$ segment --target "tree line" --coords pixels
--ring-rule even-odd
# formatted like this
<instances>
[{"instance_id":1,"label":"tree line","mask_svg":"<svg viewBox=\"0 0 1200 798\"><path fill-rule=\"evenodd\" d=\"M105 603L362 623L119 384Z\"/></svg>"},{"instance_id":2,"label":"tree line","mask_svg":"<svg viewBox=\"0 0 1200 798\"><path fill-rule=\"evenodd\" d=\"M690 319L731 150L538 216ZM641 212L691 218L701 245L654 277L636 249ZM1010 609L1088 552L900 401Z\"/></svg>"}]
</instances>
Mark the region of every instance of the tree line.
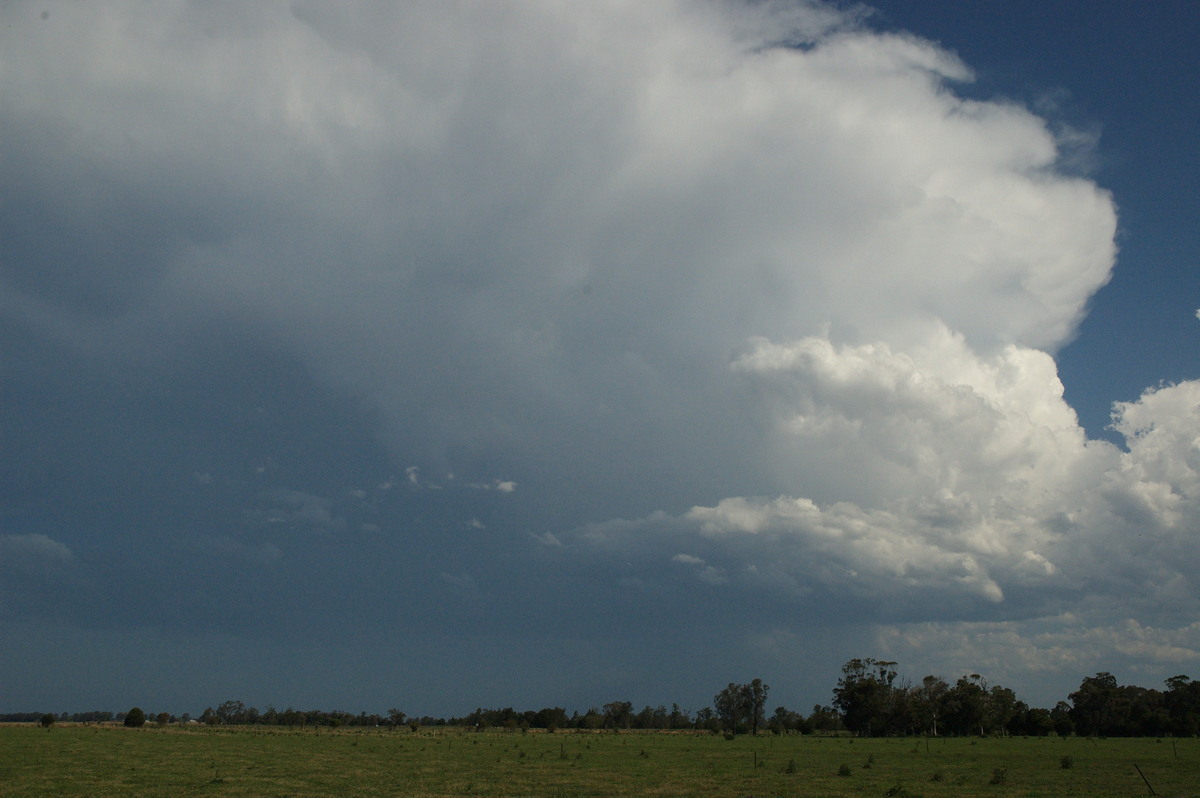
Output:
<instances>
[{"instance_id":1,"label":"tree line","mask_svg":"<svg viewBox=\"0 0 1200 798\"><path fill-rule=\"evenodd\" d=\"M952 684L932 674L915 683L899 677L895 662L858 657L844 664L829 706L815 705L807 715L779 706L766 715L769 686L757 678L747 683L730 683L714 695L712 704L693 713L675 704L636 709L630 701L617 701L571 713L558 706L526 711L479 708L462 717L409 716L395 707L384 714L267 708L263 711L234 699L206 709L197 717L146 713L136 706L127 712L31 713L0 714L0 722L35 722L47 727L58 721L89 723L123 722L127 725L190 723L210 725L246 725L409 728L414 731L423 726L563 730L696 730L731 735L769 731L774 734L843 732L864 736L1050 736L1195 736L1200 734L1200 683L1182 674L1167 679L1163 690L1120 684L1106 671L1083 679L1078 689L1051 708L1029 707L1011 689L989 682L978 674L964 675Z\"/></svg>"},{"instance_id":2,"label":"tree line","mask_svg":"<svg viewBox=\"0 0 1200 798\"><path fill-rule=\"evenodd\" d=\"M1200 684L1181 674L1165 681L1166 691L1130 685L1120 686L1112 674L1105 672L1084 678L1079 688L1052 708L1030 707L1009 688L990 683L977 673L963 676L952 685L938 676L925 676L918 685L899 679L894 662L870 659L851 659L843 667L832 701L846 730L864 736L922 735L1063 736L1194 736L1200 733Z\"/></svg>"}]
</instances>

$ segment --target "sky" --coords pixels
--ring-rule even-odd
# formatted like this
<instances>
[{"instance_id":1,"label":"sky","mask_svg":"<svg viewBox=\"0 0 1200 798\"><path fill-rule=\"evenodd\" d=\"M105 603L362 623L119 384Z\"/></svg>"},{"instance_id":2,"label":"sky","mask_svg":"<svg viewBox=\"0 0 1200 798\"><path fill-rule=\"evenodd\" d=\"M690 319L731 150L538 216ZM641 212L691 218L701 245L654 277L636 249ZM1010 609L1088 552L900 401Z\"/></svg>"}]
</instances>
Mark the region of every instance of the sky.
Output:
<instances>
[{"instance_id":1,"label":"sky","mask_svg":"<svg viewBox=\"0 0 1200 798\"><path fill-rule=\"evenodd\" d=\"M454 716L483 707L587 709L613 700L701 709L724 684L763 678L773 707L828 703L842 663L856 656L895 660L903 677L980 675L1049 707L1099 670L1150 688L1179 673L1200 677L1200 339L1196 186L1200 7L1190 2L752 2L380 3L9 2L0 6L0 564L0 711L199 711L231 698L251 705Z\"/></svg>"}]
</instances>

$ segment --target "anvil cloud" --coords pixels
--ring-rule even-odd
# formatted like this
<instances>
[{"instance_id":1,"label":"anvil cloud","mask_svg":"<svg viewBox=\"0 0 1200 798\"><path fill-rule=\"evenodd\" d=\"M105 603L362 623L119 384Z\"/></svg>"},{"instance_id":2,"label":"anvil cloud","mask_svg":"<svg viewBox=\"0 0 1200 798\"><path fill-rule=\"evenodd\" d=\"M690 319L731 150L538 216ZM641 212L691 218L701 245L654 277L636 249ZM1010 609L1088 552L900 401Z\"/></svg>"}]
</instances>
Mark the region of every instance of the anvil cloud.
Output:
<instances>
[{"instance_id":1,"label":"anvil cloud","mask_svg":"<svg viewBox=\"0 0 1200 798\"><path fill-rule=\"evenodd\" d=\"M1017 103L963 98L970 67L932 42L868 29L856 15L810 3L392 3L391 4L11 3L2 12L0 331L8 418L0 538L0 620L42 651L153 646L191 676L197 649L242 651L203 682L209 698L163 681L143 703L222 700L238 689L249 702L394 705L393 694L422 702L589 704L623 691L636 701L698 700L748 669L800 697L843 659L885 651L916 667L982 669L1035 692L1043 671L1068 679L1128 661L1156 674L1200 653L1193 535L1200 522L1200 383L1162 385L1115 409L1126 448L1088 438L1065 399L1054 359L1115 267L1117 214L1110 194L1068 167L1052 125ZM132 688L115 669L97 668L71 700L125 700ZM319 657L269 679L246 673L310 648L355 651L350 663ZM38 701L57 694L24 670L14 680ZM56 574L53 596L30 589L48 571ZM1063 658L1087 639L1095 654Z\"/></svg>"}]
</instances>

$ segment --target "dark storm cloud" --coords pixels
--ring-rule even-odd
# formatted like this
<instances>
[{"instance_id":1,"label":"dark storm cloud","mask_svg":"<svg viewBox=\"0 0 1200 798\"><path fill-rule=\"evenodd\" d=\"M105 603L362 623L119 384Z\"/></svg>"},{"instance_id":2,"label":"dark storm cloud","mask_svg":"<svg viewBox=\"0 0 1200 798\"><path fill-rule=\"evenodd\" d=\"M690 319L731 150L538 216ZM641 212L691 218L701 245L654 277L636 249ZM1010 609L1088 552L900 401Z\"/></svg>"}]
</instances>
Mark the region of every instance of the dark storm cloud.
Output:
<instances>
[{"instance_id":1,"label":"dark storm cloud","mask_svg":"<svg viewBox=\"0 0 1200 798\"><path fill-rule=\"evenodd\" d=\"M917 38L870 33L823 5L682 3L361 5L263 4L234 9L184 3L55 6L46 21L21 2L4 9L0 152L7 174L0 188L0 329L8 412L26 421L6 432L4 552L69 552L72 578L52 617L65 625L273 639L403 636L464 655L482 638L607 649L622 664L670 631L682 657L703 647L680 630L706 625L753 641L764 662L789 655L808 632L857 646L868 632L953 635L959 624L1036 622L1043 640L1068 604L1089 598L1082 573L1103 574L1085 624L1120 629L1116 593L1138 566L1116 565L1118 553L1170 576L1170 589L1192 606L1196 594L1171 558L1195 520L1195 462L1186 442L1193 385L1169 387L1123 409L1131 451L1086 440L1063 396L1053 359L1113 266L1115 213L1105 191L1058 170L1058 143L1045 122L1016 105L959 100L951 89L971 74L955 57ZM1160 545L1133 551L1125 537L1133 518L1161 531ZM1149 600L1138 609L1146 626L1170 621Z\"/></svg>"}]
</instances>

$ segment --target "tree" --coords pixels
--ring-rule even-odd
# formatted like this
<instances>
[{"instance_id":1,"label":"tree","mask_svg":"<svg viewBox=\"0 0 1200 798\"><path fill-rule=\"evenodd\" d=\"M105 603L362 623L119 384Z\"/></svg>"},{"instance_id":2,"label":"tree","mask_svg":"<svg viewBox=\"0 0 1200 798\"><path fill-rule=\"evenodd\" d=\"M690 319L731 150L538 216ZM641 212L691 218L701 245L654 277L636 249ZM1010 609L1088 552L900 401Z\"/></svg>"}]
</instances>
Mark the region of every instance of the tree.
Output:
<instances>
[{"instance_id":1,"label":"tree","mask_svg":"<svg viewBox=\"0 0 1200 798\"><path fill-rule=\"evenodd\" d=\"M1118 710L1117 701L1117 680L1111 673L1101 672L1092 677L1085 677L1081 683L1080 688L1068 696L1072 704L1070 715L1077 733L1084 736L1093 736L1099 734L1107 734L1114 725L1114 717Z\"/></svg>"},{"instance_id":2,"label":"tree","mask_svg":"<svg viewBox=\"0 0 1200 798\"><path fill-rule=\"evenodd\" d=\"M39 720L38 725L48 729L54 724L56 719L53 713L45 713Z\"/></svg>"},{"instance_id":3,"label":"tree","mask_svg":"<svg viewBox=\"0 0 1200 798\"><path fill-rule=\"evenodd\" d=\"M946 696L950 689L948 684L941 678L932 675L928 675L923 678L921 686L917 687L912 690L913 705L917 720L928 734L938 735L938 722L941 716Z\"/></svg>"},{"instance_id":4,"label":"tree","mask_svg":"<svg viewBox=\"0 0 1200 798\"><path fill-rule=\"evenodd\" d=\"M951 733L964 736L978 734L983 737L987 705L987 683L978 673L960 678L946 695L944 716L945 726Z\"/></svg>"},{"instance_id":5,"label":"tree","mask_svg":"<svg viewBox=\"0 0 1200 798\"><path fill-rule=\"evenodd\" d=\"M590 707L582 717L579 724L580 728L591 730L603 728L605 717L603 713L598 709L594 707Z\"/></svg>"},{"instance_id":6,"label":"tree","mask_svg":"<svg viewBox=\"0 0 1200 798\"><path fill-rule=\"evenodd\" d=\"M1053 730L1059 737L1067 737L1074 733L1074 723L1070 714L1071 707L1066 701L1058 701L1053 709L1050 710L1050 718L1053 726Z\"/></svg>"},{"instance_id":7,"label":"tree","mask_svg":"<svg viewBox=\"0 0 1200 798\"><path fill-rule=\"evenodd\" d=\"M799 731L803 729L805 722L803 716L796 712L789 710L783 706L778 706L767 723L772 733L782 735L795 731Z\"/></svg>"},{"instance_id":8,"label":"tree","mask_svg":"<svg viewBox=\"0 0 1200 798\"><path fill-rule=\"evenodd\" d=\"M247 711L245 705L241 700L227 700L218 706L216 713L218 719L221 724L226 725L242 724L248 721L246 717Z\"/></svg>"},{"instance_id":9,"label":"tree","mask_svg":"<svg viewBox=\"0 0 1200 798\"><path fill-rule=\"evenodd\" d=\"M714 696L713 701L714 708L723 728L730 734L736 734L738 728L742 723L746 715L745 694L743 690L743 686L732 682Z\"/></svg>"},{"instance_id":10,"label":"tree","mask_svg":"<svg viewBox=\"0 0 1200 798\"><path fill-rule=\"evenodd\" d=\"M1200 682L1191 680L1187 675L1177 675L1166 680L1167 690L1164 694L1164 705L1168 713L1171 733L1176 736L1194 736L1200 733Z\"/></svg>"},{"instance_id":11,"label":"tree","mask_svg":"<svg viewBox=\"0 0 1200 798\"><path fill-rule=\"evenodd\" d=\"M1034 707L1026 709L1022 724L1021 734L1033 736L1048 736L1055 731L1055 724L1050 710L1043 708Z\"/></svg>"},{"instance_id":12,"label":"tree","mask_svg":"<svg viewBox=\"0 0 1200 798\"><path fill-rule=\"evenodd\" d=\"M559 707L549 707L539 710L533 714L531 725L538 728L545 728L551 731L561 728L565 728L569 724L569 719L564 708Z\"/></svg>"},{"instance_id":13,"label":"tree","mask_svg":"<svg viewBox=\"0 0 1200 798\"><path fill-rule=\"evenodd\" d=\"M828 732L838 731L842 726L839 715L832 707L815 704L809 716L804 722L804 728L807 733Z\"/></svg>"},{"instance_id":14,"label":"tree","mask_svg":"<svg viewBox=\"0 0 1200 798\"><path fill-rule=\"evenodd\" d=\"M704 707L696 712L695 719L695 725L697 729L706 729L712 732L719 732L721 728L721 721L712 707Z\"/></svg>"},{"instance_id":15,"label":"tree","mask_svg":"<svg viewBox=\"0 0 1200 798\"><path fill-rule=\"evenodd\" d=\"M136 706L130 709L126 714L123 722L125 727L137 728L142 727L146 721L145 712Z\"/></svg>"},{"instance_id":16,"label":"tree","mask_svg":"<svg viewBox=\"0 0 1200 798\"><path fill-rule=\"evenodd\" d=\"M849 730L861 736L881 735L891 732L889 725L896 698L896 691L893 685L897 675L894 669L895 662L855 658L843 665L842 674L834 691L834 706L841 712L844 725Z\"/></svg>"},{"instance_id":17,"label":"tree","mask_svg":"<svg viewBox=\"0 0 1200 798\"><path fill-rule=\"evenodd\" d=\"M756 736L758 729L764 718L764 711L769 687L758 678L754 678L751 683L742 686L745 706L751 728L752 735Z\"/></svg>"},{"instance_id":18,"label":"tree","mask_svg":"<svg viewBox=\"0 0 1200 798\"><path fill-rule=\"evenodd\" d=\"M985 704L985 725L989 733L1003 735L1010 732L1009 726L1018 718L1023 719L1025 712L1028 708L1024 703L1018 700L1014 691L999 685L993 685L986 695Z\"/></svg>"},{"instance_id":19,"label":"tree","mask_svg":"<svg viewBox=\"0 0 1200 798\"><path fill-rule=\"evenodd\" d=\"M628 729L633 715L633 706L631 702L625 701L618 701L605 704L603 708L606 728L618 729L621 728Z\"/></svg>"},{"instance_id":20,"label":"tree","mask_svg":"<svg viewBox=\"0 0 1200 798\"><path fill-rule=\"evenodd\" d=\"M748 727L752 734L757 734L758 728L765 723L765 704L770 687L757 678L747 684L730 683L724 689L714 696L713 703L723 727L730 733L735 733Z\"/></svg>"}]
</instances>

